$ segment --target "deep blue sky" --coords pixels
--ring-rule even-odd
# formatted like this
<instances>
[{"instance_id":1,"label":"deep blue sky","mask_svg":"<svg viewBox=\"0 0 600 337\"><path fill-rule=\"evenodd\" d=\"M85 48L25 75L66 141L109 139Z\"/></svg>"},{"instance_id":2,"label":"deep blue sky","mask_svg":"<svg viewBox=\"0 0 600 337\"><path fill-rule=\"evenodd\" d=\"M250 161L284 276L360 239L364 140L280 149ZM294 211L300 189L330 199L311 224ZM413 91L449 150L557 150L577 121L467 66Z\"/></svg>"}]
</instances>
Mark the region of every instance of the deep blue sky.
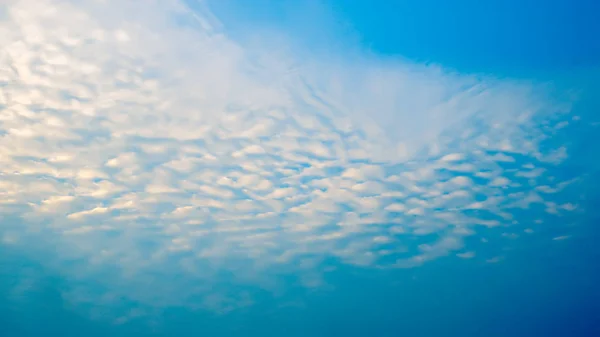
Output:
<instances>
[{"instance_id":1,"label":"deep blue sky","mask_svg":"<svg viewBox=\"0 0 600 337\"><path fill-rule=\"evenodd\" d=\"M454 0L443 1L431 0L414 1L398 0L374 0L370 1L346 0L303 1L293 0L257 0L250 3L237 0L223 0L214 3L213 7L227 26L243 30L251 26L260 25L286 29L293 35L313 43L324 36L329 36L328 43L333 39L342 40L349 35L359 39L362 46L377 54L391 56L400 56L421 62L433 62L462 71L492 73L517 77L567 71L600 65L600 21L596 18L600 10L600 2L590 0L506 0L502 1Z\"/></svg>"}]
</instances>

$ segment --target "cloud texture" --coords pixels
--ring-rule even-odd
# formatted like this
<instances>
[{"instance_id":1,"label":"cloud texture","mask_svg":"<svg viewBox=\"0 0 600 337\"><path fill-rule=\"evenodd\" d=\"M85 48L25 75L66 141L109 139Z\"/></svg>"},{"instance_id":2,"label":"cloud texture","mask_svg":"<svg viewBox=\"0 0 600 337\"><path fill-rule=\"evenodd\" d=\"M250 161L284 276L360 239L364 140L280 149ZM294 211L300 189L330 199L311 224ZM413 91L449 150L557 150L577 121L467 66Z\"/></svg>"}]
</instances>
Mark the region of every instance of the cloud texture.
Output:
<instances>
[{"instance_id":1,"label":"cloud texture","mask_svg":"<svg viewBox=\"0 0 600 337\"><path fill-rule=\"evenodd\" d=\"M548 138L578 118L569 115L571 100L556 100L551 88L537 83L456 74L441 68L380 59L371 55L300 58L275 44L244 45L229 38L225 30L211 14L175 1L105 1L13 0L1 5L0 46L0 237L5 246L44 251L45 264L71 279L73 285L63 296L73 303L112 303L120 296L149 307L184 305L223 312L253 303L244 291L233 294L219 288L226 272L229 282L278 290L277 275L294 274L305 287L318 287L330 261L367 268L409 268L455 253L462 258L478 258L465 242L483 228L516 226L497 232L513 234L535 225L518 216L525 209L542 219L578 211L577 201L565 198L561 191L579 181L553 177L551 169L569 157L568 147L548 146Z\"/></svg>"}]
</instances>

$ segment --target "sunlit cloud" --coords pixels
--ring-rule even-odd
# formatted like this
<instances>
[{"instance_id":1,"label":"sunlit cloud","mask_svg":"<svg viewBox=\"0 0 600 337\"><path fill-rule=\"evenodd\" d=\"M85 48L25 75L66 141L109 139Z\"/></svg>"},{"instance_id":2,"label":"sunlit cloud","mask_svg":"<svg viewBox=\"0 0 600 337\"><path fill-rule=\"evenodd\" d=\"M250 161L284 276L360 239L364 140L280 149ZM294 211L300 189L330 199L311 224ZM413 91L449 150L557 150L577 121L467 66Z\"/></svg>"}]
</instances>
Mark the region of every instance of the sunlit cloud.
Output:
<instances>
[{"instance_id":1,"label":"sunlit cloud","mask_svg":"<svg viewBox=\"0 0 600 337\"><path fill-rule=\"evenodd\" d=\"M557 216L579 211L577 200L564 200L561 191L579 180L558 180L549 173L570 155L567 147L550 147L543 142L562 126L554 122L557 115L568 116L571 101L551 99L551 90L542 84L453 73L442 68L381 59L373 55L300 58L274 44L247 45L235 41L209 12L193 11L177 1L103 1L15 0L2 5L0 32L0 213L19 220L18 225L2 224L1 243L24 249L52 243L53 252L45 252L48 264L74 280L84 280L105 290L89 299L75 285L65 296L75 303L124 297L148 306L190 305L223 312L253 303L248 294L206 293L225 270L232 273L239 284L270 285L272 274L283 271L298 275L305 287L320 287L326 259L364 268L410 268L449 255L472 260L480 256L464 242L483 228L532 225L519 217L519 210L529 209L540 217ZM201 305L190 299L204 293ZM71 260L85 261L82 266L68 265ZM488 262L501 262L501 257L489 257Z\"/></svg>"}]
</instances>

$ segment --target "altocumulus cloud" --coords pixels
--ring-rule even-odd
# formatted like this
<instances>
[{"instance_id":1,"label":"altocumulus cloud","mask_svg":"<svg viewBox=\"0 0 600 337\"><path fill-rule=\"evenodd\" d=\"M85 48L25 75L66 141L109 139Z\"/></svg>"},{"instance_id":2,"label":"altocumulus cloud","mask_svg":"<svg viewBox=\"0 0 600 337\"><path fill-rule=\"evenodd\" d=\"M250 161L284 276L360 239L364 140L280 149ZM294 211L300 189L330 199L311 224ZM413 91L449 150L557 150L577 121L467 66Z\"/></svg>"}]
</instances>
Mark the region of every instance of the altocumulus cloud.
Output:
<instances>
[{"instance_id":1,"label":"altocumulus cloud","mask_svg":"<svg viewBox=\"0 0 600 337\"><path fill-rule=\"evenodd\" d=\"M287 49L264 43L253 46L234 41L209 12L192 11L179 1L105 1L13 0L2 4L0 31L0 238L5 246L44 253L41 263L65 276L71 285L62 296L70 302L111 306L123 297L149 308L185 305L221 312L252 304L253 298L246 292L233 293L218 286L225 271L230 282L271 289L276 274L297 275L306 287L319 287L326 260L366 268L410 268L453 253L464 258L478 258L464 242L483 228L521 225L519 210L529 209L541 218L578 211L577 203L560 196L562 191L577 180L558 180L548 172L569 157L567 147L547 147L546 140L560 128L555 119L570 120L570 101L553 99L551 89L541 84L463 75L439 68L365 56L296 57ZM137 309L119 320L142 314Z\"/></svg>"}]
</instances>

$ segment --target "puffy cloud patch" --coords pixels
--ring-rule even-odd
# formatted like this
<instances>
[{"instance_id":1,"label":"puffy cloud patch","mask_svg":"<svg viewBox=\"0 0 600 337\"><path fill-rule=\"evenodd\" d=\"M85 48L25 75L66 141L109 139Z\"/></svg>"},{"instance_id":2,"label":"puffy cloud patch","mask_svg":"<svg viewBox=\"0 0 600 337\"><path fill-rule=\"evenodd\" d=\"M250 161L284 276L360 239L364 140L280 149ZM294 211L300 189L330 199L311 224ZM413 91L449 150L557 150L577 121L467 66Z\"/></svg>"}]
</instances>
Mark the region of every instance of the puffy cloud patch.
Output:
<instances>
[{"instance_id":1,"label":"puffy cloud patch","mask_svg":"<svg viewBox=\"0 0 600 337\"><path fill-rule=\"evenodd\" d=\"M39 233L56 248L44 261L76 281L83 279L107 291L100 297L123 296L147 306L196 305L223 313L253 303L247 292L233 294L213 287L227 271L237 284L268 285L272 276L283 271L300 275L300 282L308 287L320 286L325 259L367 268L407 268L451 254L464 258L476 258L476 253L465 246L466 239L484 228L509 225L519 220L519 210L535 206L539 216L557 216L578 209L574 201L554 201L568 184L550 175L552 167L569 157L566 147L548 148L541 146L550 135L541 122L552 123L551 117L568 112L569 102L554 102L543 85L454 74L438 68L367 58L335 61L313 58L291 74L287 71L302 60L268 49L253 49L232 40L209 13L192 12L179 1L101 1L17 0L4 3L0 28L0 212L22 219L23 226L0 228L3 244L29 246ZM68 266L73 257L86 262L84 267ZM68 298L85 303L75 287ZM213 289L199 304L192 299ZM312 263L300 263L310 256Z\"/></svg>"}]
</instances>

